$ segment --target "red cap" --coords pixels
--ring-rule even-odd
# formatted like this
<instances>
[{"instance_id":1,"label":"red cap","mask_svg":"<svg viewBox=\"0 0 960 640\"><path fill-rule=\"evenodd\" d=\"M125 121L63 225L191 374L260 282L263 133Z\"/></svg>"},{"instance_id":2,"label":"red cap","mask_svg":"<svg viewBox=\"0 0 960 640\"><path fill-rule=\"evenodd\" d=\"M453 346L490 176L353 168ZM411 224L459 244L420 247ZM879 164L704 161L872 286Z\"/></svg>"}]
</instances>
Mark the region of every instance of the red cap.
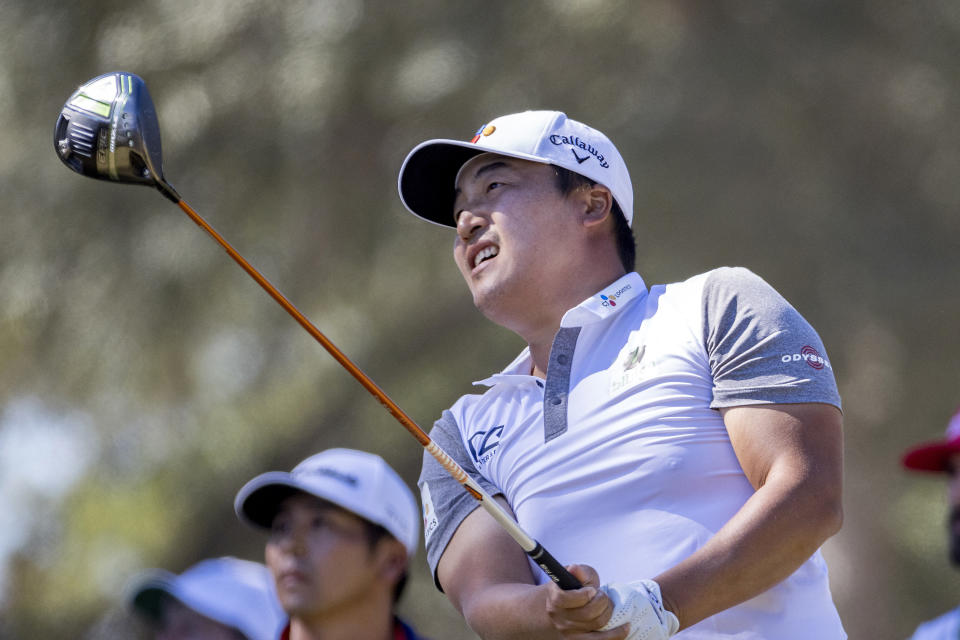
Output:
<instances>
[{"instance_id":1,"label":"red cap","mask_svg":"<svg viewBox=\"0 0 960 640\"><path fill-rule=\"evenodd\" d=\"M941 440L922 444L907 451L902 458L903 464L907 469L937 472L944 472L948 470L948 463L951 456L960 453L960 408L951 419L947 426L945 438Z\"/></svg>"}]
</instances>

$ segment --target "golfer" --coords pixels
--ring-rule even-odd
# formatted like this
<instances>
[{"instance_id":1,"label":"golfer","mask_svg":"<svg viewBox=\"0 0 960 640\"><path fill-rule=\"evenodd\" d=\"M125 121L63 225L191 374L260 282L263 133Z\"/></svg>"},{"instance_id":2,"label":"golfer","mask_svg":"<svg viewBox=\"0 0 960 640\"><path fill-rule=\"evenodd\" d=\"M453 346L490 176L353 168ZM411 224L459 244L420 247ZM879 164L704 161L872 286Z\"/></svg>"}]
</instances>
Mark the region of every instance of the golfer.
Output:
<instances>
[{"instance_id":1,"label":"golfer","mask_svg":"<svg viewBox=\"0 0 960 640\"><path fill-rule=\"evenodd\" d=\"M827 568L818 548L842 526L842 422L839 396L830 361L820 338L799 313L766 282L746 268L719 268L674 284L649 286L634 270L633 187L622 156L605 135L556 111L534 111L501 116L482 126L470 141L430 140L412 149L401 169L398 186L404 206L421 218L453 229L453 256L478 309L493 322L519 335L528 345L505 369L475 384L486 388L460 398L434 425L430 437L514 513L523 529L569 567L585 586L564 592L550 581L482 508L429 456L425 456L420 482L429 562L438 584L469 624L483 638L659 638L765 640L834 640L846 637L829 589Z\"/></svg>"}]
</instances>

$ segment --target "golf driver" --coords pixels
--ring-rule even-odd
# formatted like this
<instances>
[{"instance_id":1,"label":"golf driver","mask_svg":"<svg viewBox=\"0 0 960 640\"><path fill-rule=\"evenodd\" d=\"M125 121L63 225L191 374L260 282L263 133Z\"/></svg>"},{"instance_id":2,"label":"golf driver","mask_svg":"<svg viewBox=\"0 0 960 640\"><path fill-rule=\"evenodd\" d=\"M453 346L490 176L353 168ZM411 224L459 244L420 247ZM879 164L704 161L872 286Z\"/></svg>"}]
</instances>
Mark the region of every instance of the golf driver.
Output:
<instances>
[{"instance_id":1,"label":"golf driver","mask_svg":"<svg viewBox=\"0 0 960 640\"><path fill-rule=\"evenodd\" d=\"M80 86L65 103L55 126L54 146L63 163L81 175L115 182L153 186L182 209L195 223L201 227L365 388L378 400L466 491L482 505L486 510L560 588L577 589L581 583L535 540L521 529L514 519L367 376L219 234L185 202L163 176L159 121L145 82L134 73L114 72L99 76Z\"/></svg>"}]
</instances>

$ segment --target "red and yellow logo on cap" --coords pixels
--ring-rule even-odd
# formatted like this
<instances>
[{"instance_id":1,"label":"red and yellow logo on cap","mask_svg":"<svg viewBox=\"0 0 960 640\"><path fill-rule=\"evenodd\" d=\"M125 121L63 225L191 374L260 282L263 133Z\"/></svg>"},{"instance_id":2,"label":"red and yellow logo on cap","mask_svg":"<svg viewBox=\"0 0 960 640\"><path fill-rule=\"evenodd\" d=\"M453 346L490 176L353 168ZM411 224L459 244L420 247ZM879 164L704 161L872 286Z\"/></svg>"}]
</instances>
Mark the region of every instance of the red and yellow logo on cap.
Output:
<instances>
[{"instance_id":1,"label":"red and yellow logo on cap","mask_svg":"<svg viewBox=\"0 0 960 640\"><path fill-rule=\"evenodd\" d=\"M496 128L494 125L487 125L479 129L478 129L471 141L471 143L475 143L479 140L481 136L488 136L495 132Z\"/></svg>"}]
</instances>

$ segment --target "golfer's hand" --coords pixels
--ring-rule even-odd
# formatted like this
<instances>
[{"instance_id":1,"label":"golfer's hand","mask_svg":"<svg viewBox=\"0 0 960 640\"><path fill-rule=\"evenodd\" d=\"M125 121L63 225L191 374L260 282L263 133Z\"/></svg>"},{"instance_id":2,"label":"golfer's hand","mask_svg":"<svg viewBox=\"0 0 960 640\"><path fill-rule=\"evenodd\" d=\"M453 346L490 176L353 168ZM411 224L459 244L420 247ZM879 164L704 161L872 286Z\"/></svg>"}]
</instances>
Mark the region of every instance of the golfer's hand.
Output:
<instances>
[{"instance_id":1,"label":"golfer's hand","mask_svg":"<svg viewBox=\"0 0 960 640\"><path fill-rule=\"evenodd\" d=\"M679 622L675 615L664 608L658 583L652 580L641 580L631 583L614 583L601 586L600 592L606 594L613 605L613 613L604 628L621 628L625 622L629 622L629 634L626 640L666 640L678 632Z\"/></svg>"},{"instance_id":2,"label":"golfer's hand","mask_svg":"<svg viewBox=\"0 0 960 640\"><path fill-rule=\"evenodd\" d=\"M601 590L599 576L593 568L586 565L571 565L566 568L583 584L580 589L564 591L552 583L549 584L546 604L548 616L554 627L564 638L571 640L623 640L627 637L628 625L624 624L609 630L600 630L610 619L613 609L613 604L610 598Z\"/></svg>"}]
</instances>

